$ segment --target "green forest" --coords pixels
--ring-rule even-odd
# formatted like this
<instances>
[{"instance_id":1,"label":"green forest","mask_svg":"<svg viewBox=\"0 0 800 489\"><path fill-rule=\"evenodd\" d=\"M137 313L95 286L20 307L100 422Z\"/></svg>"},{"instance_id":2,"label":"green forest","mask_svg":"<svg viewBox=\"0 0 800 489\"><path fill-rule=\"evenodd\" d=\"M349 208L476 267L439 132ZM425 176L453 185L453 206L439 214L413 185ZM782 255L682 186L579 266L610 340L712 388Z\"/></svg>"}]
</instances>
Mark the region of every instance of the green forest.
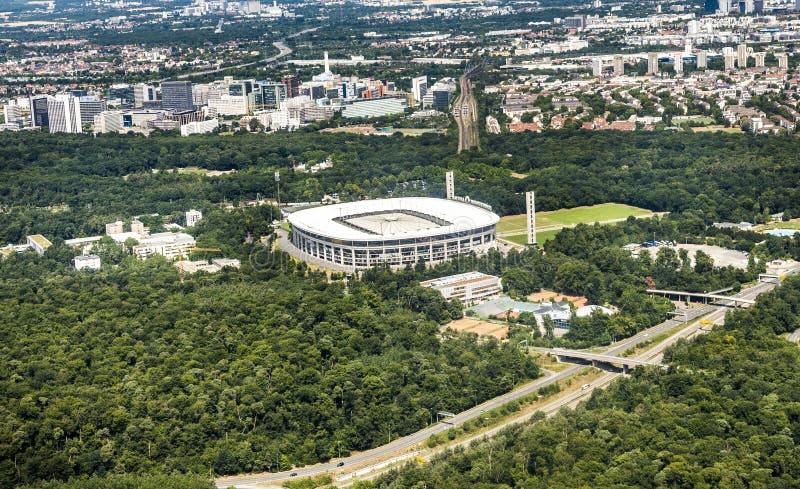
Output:
<instances>
[{"instance_id":1,"label":"green forest","mask_svg":"<svg viewBox=\"0 0 800 489\"><path fill-rule=\"evenodd\" d=\"M800 278L791 278L770 294L760 298L754 308L727 314L724 326L692 342L683 341L667 351L668 370L638 367L631 377L616 381L609 389L595 391L590 400L575 410L564 410L545 422L513 427L466 450L460 448L426 465L406 467L363 487L387 489L400 488L573 488L577 487L652 488L787 488L800 486L800 349L778 335L794 330L800 319Z\"/></svg>"},{"instance_id":2,"label":"green forest","mask_svg":"<svg viewBox=\"0 0 800 489\"><path fill-rule=\"evenodd\" d=\"M601 345L665 320L673 304L643 294L648 285L699 290L735 287L754 279L767 259L800 256L799 240L708 227L717 220L766 221L774 211L798 216L800 166L794 141L784 138L699 134L629 134L573 132L488 136L483 150L455 156L455 141L447 135L368 137L310 132L181 138L171 133L98 137L0 132L0 243L22 243L29 234L42 233L55 243L42 257L30 251L0 261L0 438L0 487L208 487L207 477L250 471L286 470L382 444L428 425L437 411L459 412L540 375L538 367L514 345L523 338L549 346ZM457 193L490 203L500 215L524 210L523 191L535 189L540 210L613 201L669 212L669 216L563 230L540 249L462 257L431 269L420 265L395 272L378 266L347 282L313 270L272 249L275 206L242 206L243 201L276 196L273 171L281 171L281 202L313 201L335 192L344 200L405 195L444 195L444 171L456 172ZM513 328L511 343L443 330L440 326L463 315L461 304L417 285L420 280L471 270L500 275L509 294L518 298L545 287L619 307L620 314L576 319L565 338L537 337L526 328ZM651 430L675 396L699 396L690 385L703 385L720 410L710 412L730 425L721 436L750 434L738 418L747 414L716 399L727 391L701 376L726 361L713 333L696 343L679 345L669 353L676 367L668 372L645 371L601 394L563 423L581 433L587 446L616 439L593 439L592 412L615 395L631 404L610 404L618 414L641 411L637 400L655 410L637 424L627 419L603 429ZM101 241L102 270L90 273L73 271L69 263L77 251L64 246L64 239L103 234L105 223L139 217L155 231L192 208L202 209L205 218L191 231L200 247L220 247L225 255L242 260L242 269L191 275L183 283L175 267L159 257L137 262L110 240ZM759 346L793 323L797 305L787 296L731 317L727 333L751 362ZM719 268L705 255L692 264L684 254L662 250L634 258L620 246L652 239L716 244L754 254L748 269ZM488 473L444 468L457 457L483 457L482 452L455 455L420 471L395 474L378 484L408 488L421 481L440 488L432 470L454 470L478 484L511 484L516 458ZM564 461L571 450L530 458L525 487L556 487L575 468ZM657 460L694 467L700 460L676 448ZM293 170L297 166L329 159L335 167L312 175ZM763 369L758 391L782 392ZM649 385L685 385L690 394L665 388L657 397ZM787 425L796 439L796 415L786 412ZM745 395L738 377L727 396ZM748 392L744 406L758 407L760 399ZM759 335L754 322L771 328L771 337ZM221 176L206 176L203 170L237 170ZM600 471L587 455L587 477ZM689 440L683 431L658 441ZM745 448L732 442L728 450L738 458Z\"/></svg>"},{"instance_id":3,"label":"green forest","mask_svg":"<svg viewBox=\"0 0 800 489\"><path fill-rule=\"evenodd\" d=\"M500 215L524 213L524 191L537 191L537 210L549 210L608 202L624 203L657 211L694 212L706 225L718 220L764 222L770 213L787 211L787 216L800 216L800 164L795 141L789 138L706 133L694 134L560 131L541 134L507 134L488 137L483 150L456 155L456 142L451 136L428 134L417 137L365 137L343 134L301 133L213 135L184 138L168 133L146 137L131 135L60 135L56 138L44 133L0 134L0 208L0 242L18 242L32 232L68 238L101 233L103 224L120 217L157 212L163 215L197 206L277 196L273 173L281 170L281 198L283 202L318 201L326 194L337 193L342 200L421 194L444 196L444 171L455 171L457 193L491 204ZM329 157L335 167L313 175L292 170L299 164L319 163ZM172 169L190 167L238 172L216 177L205 177L197 173L169 173ZM54 213L47 206L68 204L70 212ZM409 184L424 180L426 191ZM514 171L526 178L514 178Z\"/></svg>"}]
</instances>

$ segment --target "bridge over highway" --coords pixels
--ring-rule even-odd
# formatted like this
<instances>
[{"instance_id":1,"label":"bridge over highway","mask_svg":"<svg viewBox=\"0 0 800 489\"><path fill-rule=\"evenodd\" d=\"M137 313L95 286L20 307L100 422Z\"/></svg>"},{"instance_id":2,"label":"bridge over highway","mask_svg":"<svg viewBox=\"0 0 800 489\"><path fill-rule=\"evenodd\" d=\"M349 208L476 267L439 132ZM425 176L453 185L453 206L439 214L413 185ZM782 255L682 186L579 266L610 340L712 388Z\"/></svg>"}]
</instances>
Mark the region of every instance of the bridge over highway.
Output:
<instances>
[{"instance_id":1,"label":"bridge over highway","mask_svg":"<svg viewBox=\"0 0 800 489\"><path fill-rule=\"evenodd\" d=\"M704 299L704 302L710 299L714 301L724 301L719 305L725 305L724 302L727 301L731 302L736 308L739 304L746 305L751 305L755 303L755 300L734 296L727 296L714 293L702 293L682 291L651 289L647 289L646 292L650 294L677 297L680 301L685 297L688 302L690 298L697 298Z\"/></svg>"},{"instance_id":2,"label":"bridge over highway","mask_svg":"<svg viewBox=\"0 0 800 489\"><path fill-rule=\"evenodd\" d=\"M536 348L535 350L555 356L560 362L575 360L590 362L594 366L599 366L599 364L604 364L614 366L621 366L625 375L629 373L631 368L638 366L652 365L655 366L666 367L654 361L631 358L621 357L613 355L576 350L570 350L558 348L552 349L540 349Z\"/></svg>"}]
</instances>

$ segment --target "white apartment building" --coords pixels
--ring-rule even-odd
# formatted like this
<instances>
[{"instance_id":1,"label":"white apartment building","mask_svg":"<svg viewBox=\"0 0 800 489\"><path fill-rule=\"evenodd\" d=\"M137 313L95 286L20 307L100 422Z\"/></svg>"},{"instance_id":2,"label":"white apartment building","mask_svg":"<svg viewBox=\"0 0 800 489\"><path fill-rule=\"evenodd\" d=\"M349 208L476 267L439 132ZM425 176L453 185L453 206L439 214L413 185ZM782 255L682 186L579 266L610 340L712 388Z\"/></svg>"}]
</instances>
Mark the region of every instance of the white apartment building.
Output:
<instances>
[{"instance_id":1,"label":"white apartment building","mask_svg":"<svg viewBox=\"0 0 800 489\"><path fill-rule=\"evenodd\" d=\"M185 213L186 223L186 227L194 226L203 217L202 212L194 209L191 209Z\"/></svg>"},{"instance_id":2,"label":"white apartment building","mask_svg":"<svg viewBox=\"0 0 800 489\"><path fill-rule=\"evenodd\" d=\"M421 282L420 286L434 289L442 293L443 296L447 301L457 297L463 303L467 304L490 298L496 296L500 293L502 288L500 278L478 272L469 272L467 273L459 274Z\"/></svg>"}]
</instances>

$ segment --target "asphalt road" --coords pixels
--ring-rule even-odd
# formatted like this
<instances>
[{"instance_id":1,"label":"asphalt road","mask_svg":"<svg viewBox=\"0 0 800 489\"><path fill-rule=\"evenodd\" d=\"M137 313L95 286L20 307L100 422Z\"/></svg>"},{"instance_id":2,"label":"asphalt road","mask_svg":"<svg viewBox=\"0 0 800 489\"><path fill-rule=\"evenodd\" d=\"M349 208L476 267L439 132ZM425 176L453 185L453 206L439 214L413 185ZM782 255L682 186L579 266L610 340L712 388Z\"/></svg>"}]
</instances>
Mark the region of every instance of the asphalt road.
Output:
<instances>
[{"instance_id":1,"label":"asphalt road","mask_svg":"<svg viewBox=\"0 0 800 489\"><path fill-rule=\"evenodd\" d=\"M316 31L319 28L309 28L290 35L285 38L280 39L272 43L279 51L279 53L271 57L250 62L229 66L221 66L217 68L193 72L180 75L176 78L183 79L195 76L200 76L217 73L232 69L238 69L259 64L269 64L291 54L294 51L285 44L286 39L293 38L308 32Z\"/></svg>"},{"instance_id":2,"label":"asphalt road","mask_svg":"<svg viewBox=\"0 0 800 489\"><path fill-rule=\"evenodd\" d=\"M493 409L537 391L540 388L568 377L584 369L586 365L577 365L556 373L546 371L546 376L531 382L511 392L487 401L471 409L459 413L443 422L437 423L405 437L399 438L379 447L340 459L334 459L326 463L302 467L278 473L264 473L220 478L215 481L218 488L236 487L238 489L250 489L262 484L279 482L293 478L289 475L295 472L297 478L317 476L326 473L335 473L355 466L362 467L378 463L413 447L423 442L432 435L449 429L479 416L485 411ZM672 329L684 322L684 318L676 318L664 322L630 337L612 344L603 352L608 355L617 355L651 337ZM703 332L703 326L696 321L687 327L682 329L635 359L661 361L665 349L682 338L689 338ZM574 405L594 389L608 385L619 373L609 372L592 384L591 388L579 391L559 399L542 409L546 414L557 412L561 407ZM724 306L708 305L701 308L689 310L689 322L705 314L708 321L720 321L729 309ZM760 294L776 287L776 283L762 282L740 292L736 297L753 299ZM516 422L523 422L525 417L501 425L479 436L489 436L504 427ZM336 466L340 461L344 463L344 469Z\"/></svg>"}]
</instances>

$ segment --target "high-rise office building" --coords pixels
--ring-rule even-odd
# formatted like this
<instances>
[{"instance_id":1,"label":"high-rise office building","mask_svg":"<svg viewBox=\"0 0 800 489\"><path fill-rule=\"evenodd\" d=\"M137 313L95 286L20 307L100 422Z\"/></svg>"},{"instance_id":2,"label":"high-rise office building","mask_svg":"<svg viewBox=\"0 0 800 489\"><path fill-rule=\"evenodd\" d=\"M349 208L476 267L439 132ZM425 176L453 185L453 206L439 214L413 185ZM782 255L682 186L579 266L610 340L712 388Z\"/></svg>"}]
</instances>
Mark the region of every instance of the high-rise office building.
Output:
<instances>
[{"instance_id":1,"label":"high-rise office building","mask_svg":"<svg viewBox=\"0 0 800 489\"><path fill-rule=\"evenodd\" d=\"M30 96L31 123L32 127L45 127L49 126L48 105L48 99L51 97L47 95Z\"/></svg>"},{"instance_id":2,"label":"high-rise office building","mask_svg":"<svg viewBox=\"0 0 800 489\"><path fill-rule=\"evenodd\" d=\"M94 124L94 117L107 109L106 101L102 100L95 96L81 96L79 99L81 124L86 125L86 124L90 125Z\"/></svg>"},{"instance_id":3,"label":"high-rise office building","mask_svg":"<svg viewBox=\"0 0 800 489\"><path fill-rule=\"evenodd\" d=\"M60 132L71 133L78 133L82 132L81 116L79 98L67 93L61 93L52 98L48 99L48 107L49 127L50 133L56 133Z\"/></svg>"},{"instance_id":4,"label":"high-rise office building","mask_svg":"<svg viewBox=\"0 0 800 489\"><path fill-rule=\"evenodd\" d=\"M134 108L141 108L146 106L148 102L152 102L156 100L155 91L155 87L142 83L134 85Z\"/></svg>"},{"instance_id":5,"label":"high-rise office building","mask_svg":"<svg viewBox=\"0 0 800 489\"><path fill-rule=\"evenodd\" d=\"M427 76L421 76L412 79L412 92L415 104L420 105L422 102L423 97L426 95L428 86Z\"/></svg>"},{"instance_id":6,"label":"high-rise office building","mask_svg":"<svg viewBox=\"0 0 800 489\"><path fill-rule=\"evenodd\" d=\"M714 13L718 10L719 6L719 1L717 0L705 0L704 5L704 9L706 13Z\"/></svg>"},{"instance_id":7,"label":"high-rise office building","mask_svg":"<svg viewBox=\"0 0 800 489\"><path fill-rule=\"evenodd\" d=\"M168 81L161 83L161 105L162 109L177 112L190 111L194 109L193 98L192 83L187 81Z\"/></svg>"},{"instance_id":8,"label":"high-rise office building","mask_svg":"<svg viewBox=\"0 0 800 489\"><path fill-rule=\"evenodd\" d=\"M251 105L253 110L273 110L281 108L283 102L287 97L287 87L285 84L268 81L260 81L255 84L253 88L252 99Z\"/></svg>"},{"instance_id":9,"label":"high-rise office building","mask_svg":"<svg viewBox=\"0 0 800 489\"><path fill-rule=\"evenodd\" d=\"M754 12L754 0L740 0L738 4L739 14L750 14Z\"/></svg>"},{"instance_id":10,"label":"high-rise office building","mask_svg":"<svg viewBox=\"0 0 800 489\"><path fill-rule=\"evenodd\" d=\"M133 86L126 84L114 84L109 87L106 93L106 98L109 104L117 106L120 108L126 109L133 108L135 103L135 95Z\"/></svg>"},{"instance_id":11,"label":"high-rise office building","mask_svg":"<svg viewBox=\"0 0 800 489\"><path fill-rule=\"evenodd\" d=\"M282 77L281 81L286 87L286 98L293 98L299 96L299 91L300 81L298 77L293 75Z\"/></svg>"},{"instance_id":12,"label":"high-rise office building","mask_svg":"<svg viewBox=\"0 0 800 489\"><path fill-rule=\"evenodd\" d=\"M310 86L310 95L313 100L324 98L326 94L326 86L320 84Z\"/></svg>"},{"instance_id":13,"label":"high-rise office building","mask_svg":"<svg viewBox=\"0 0 800 489\"><path fill-rule=\"evenodd\" d=\"M5 120L5 124L17 123L22 125L23 121L22 113L22 109L14 100L10 100L3 108Z\"/></svg>"}]
</instances>

